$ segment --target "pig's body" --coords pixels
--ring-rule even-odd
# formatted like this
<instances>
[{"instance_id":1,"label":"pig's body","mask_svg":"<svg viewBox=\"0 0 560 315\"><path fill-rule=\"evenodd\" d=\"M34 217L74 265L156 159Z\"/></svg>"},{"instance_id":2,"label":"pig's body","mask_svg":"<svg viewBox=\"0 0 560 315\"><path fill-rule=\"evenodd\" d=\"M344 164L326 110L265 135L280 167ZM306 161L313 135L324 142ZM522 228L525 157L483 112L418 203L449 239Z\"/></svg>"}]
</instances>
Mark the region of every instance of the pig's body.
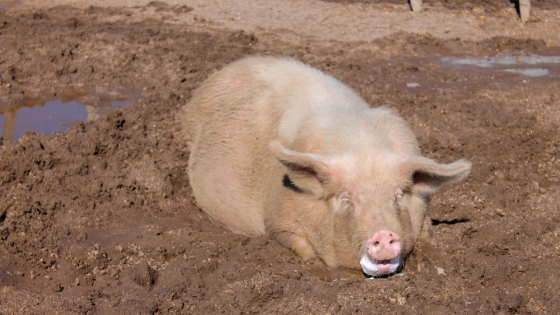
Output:
<instances>
[{"instance_id":1,"label":"pig's body","mask_svg":"<svg viewBox=\"0 0 560 315\"><path fill-rule=\"evenodd\" d=\"M418 145L412 132L394 111L384 108L371 108L350 89L332 77L296 61L269 57L252 57L235 62L212 76L198 89L181 117L187 142L191 152L188 169L190 181L197 203L213 220L237 233L251 236L266 235L291 248L304 258L320 257L330 267L342 266L358 269L375 276L394 272L410 252L421 230L426 213L429 195L447 183L457 181L469 173L471 164L463 160L447 165L441 165L419 155Z\"/></svg>"}]
</instances>

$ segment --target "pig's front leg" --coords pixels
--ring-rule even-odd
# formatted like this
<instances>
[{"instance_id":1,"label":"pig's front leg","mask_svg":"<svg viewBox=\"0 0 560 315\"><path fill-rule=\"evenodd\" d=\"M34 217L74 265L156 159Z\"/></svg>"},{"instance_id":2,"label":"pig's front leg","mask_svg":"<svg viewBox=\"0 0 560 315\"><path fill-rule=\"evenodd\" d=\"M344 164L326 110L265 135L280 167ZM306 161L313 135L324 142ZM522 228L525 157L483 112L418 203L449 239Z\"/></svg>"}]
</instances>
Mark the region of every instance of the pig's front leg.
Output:
<instances>
[{"instance_id":1,"label":"pig's front leg","mask_svg":"<svg viewBox=\"0 0 560 315\"><path fill-rule=\"evenodd\" d=\"M309 260L318 256L312 246L308 243L307 239L292 232L286 231L280 231L282 232L277 232L272 235L268 235L270 238L275 239L282 245L289 248L305 260Z\"/></svg>"}]
</instances>

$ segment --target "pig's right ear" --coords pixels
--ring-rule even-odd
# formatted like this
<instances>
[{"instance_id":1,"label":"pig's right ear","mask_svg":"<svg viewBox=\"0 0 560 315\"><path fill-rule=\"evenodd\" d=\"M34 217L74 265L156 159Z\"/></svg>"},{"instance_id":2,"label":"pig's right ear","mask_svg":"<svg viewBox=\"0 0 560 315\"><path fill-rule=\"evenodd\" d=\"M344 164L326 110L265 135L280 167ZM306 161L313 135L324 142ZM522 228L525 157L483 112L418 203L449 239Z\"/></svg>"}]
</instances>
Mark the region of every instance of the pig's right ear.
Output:
<instances>
[{"instance_id":1,"label":"pig's right ear","mask_svg":"<svg viewBox=\"0 0 560 315\"><path fill-rule=\"evenodd\" d=\"M439 164L429 158L421 157L415 157L408 161L408 165L413 175L413 179L414 189L423 194L431 195L445 186L455 183L467 177L471 170L471 163L462 159L450 164Z\"/></svg>"},{"instance_id":2,"label":"pig's right ear","mask_svg":"<svg viewBox=\"0 0 560 315\"><path fill-rule=\"evenodd\" d=\"M326 192L326 186L329 182L333 174L333 165L332 161L321 155L310 153L303 153L287 149L277 140L270 142L270 147L272 152L279 161L287 167L287 171L288 183L285 179L284 185L288 185L292 184L297 189L307 193L311 193L320 198L324 197Z\"/></svg>"}]
</instances>

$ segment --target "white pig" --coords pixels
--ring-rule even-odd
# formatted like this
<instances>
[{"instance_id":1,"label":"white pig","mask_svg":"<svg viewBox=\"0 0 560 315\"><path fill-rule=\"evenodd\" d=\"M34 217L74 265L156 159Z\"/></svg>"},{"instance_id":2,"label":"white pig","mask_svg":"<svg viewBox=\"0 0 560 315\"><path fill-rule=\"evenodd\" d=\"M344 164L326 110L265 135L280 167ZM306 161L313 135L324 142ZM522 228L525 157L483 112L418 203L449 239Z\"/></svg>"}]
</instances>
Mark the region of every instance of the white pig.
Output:
<instances>
[{"instance_id":1,"label":"white pig","mask_svg":"<svg viewBox=\"0 0 560 315\"><path fill-rule=\"evenodd\" d=\"M361 270L370 277L391 274L398 270L413 247L422 230L430 195L446 185L464 179L470 172L471 164L463 159L450 164L440 164L421 156L415 136L402 118L393 110L384 107L372 108L352 90L336 79L298 61L272 57L250 57L235 62L214 74L199 87L180 115L184 138L190 150L188 173L197 204L216 223L236 233L251 236L265 235L290 248L305 259L317 257L330 267L345 267Z\"/></svg>"}]
</instances>

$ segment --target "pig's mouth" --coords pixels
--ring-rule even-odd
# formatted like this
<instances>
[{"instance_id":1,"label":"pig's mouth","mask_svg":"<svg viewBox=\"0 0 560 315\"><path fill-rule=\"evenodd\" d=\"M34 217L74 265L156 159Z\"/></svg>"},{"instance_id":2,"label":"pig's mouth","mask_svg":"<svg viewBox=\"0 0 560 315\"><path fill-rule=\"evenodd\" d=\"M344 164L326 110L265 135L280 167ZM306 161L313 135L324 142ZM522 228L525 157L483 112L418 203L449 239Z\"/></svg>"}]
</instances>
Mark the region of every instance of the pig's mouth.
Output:
<instances>
[{"instance_id":1,"label":"pig's mouth","mask_svg":"<svg viewBox=\"0 0 560 315\"><path fill-rule=\"evenodd\" d=\"M360 264L364 273L372 277L388 275L395 272L399 269L400 265L400 256L390 260L375 260L370 257L366 252L360 260Z\"/></svg>"}]
</instances>

